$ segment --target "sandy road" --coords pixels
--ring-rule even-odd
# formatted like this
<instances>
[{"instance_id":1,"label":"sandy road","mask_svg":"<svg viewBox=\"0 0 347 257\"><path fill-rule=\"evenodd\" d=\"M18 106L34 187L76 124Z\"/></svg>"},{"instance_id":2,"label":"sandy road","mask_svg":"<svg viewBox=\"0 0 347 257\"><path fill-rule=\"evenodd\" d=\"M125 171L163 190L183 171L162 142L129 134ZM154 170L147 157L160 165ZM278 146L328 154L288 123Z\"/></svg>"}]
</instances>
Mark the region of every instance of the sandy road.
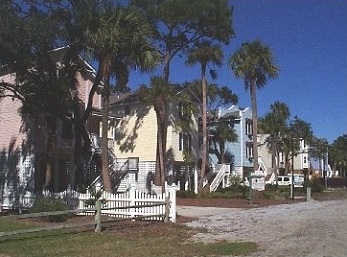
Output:
<instances>
[{"instance_id":1,"label":"sandy road","mask_svg":"<svg viewBox=\"0 0 347 257\"><path fill-rule=\"evenodd\" d=\"M205 227L210 232L196 234L193 240L208 242L221 240L236 241L249 241L256 242L259 247L259 251L250 256L279 257L303 256L316 257L347 257L347 200L333 200L320 202L314 201L291 204L278 205L260 208L248 209L224 209L218 208L213 211L213 208L209 209L200 209L195 210L200 215L194 215L194 208L177 210L189 215L190 216L199 216L198 220L188 223L189 226L196 227Z\"/></svg>"}]
</instances>

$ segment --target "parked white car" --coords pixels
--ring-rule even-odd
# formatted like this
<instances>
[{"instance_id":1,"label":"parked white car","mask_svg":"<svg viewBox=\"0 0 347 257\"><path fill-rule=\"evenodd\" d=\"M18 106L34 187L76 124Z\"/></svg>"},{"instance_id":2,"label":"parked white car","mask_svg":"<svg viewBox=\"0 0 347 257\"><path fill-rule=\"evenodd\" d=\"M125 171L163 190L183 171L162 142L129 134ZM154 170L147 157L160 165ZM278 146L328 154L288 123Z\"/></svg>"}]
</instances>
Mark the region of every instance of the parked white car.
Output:
<instances>
[{"instance_id":1,"label":"parked white car","mask_svg":"<svg viewBox=\"0 0 347 257\"><path fill-rule=\"evenodd\" d=\"M277 181L278 181L278 185L283 186L288 186L292 184L292 180L291 175L286 175L288 176L278 176ZM304 181L304 175L302 174L294 174L294 187L303 187Z\"/></svg>"}]
</instances>

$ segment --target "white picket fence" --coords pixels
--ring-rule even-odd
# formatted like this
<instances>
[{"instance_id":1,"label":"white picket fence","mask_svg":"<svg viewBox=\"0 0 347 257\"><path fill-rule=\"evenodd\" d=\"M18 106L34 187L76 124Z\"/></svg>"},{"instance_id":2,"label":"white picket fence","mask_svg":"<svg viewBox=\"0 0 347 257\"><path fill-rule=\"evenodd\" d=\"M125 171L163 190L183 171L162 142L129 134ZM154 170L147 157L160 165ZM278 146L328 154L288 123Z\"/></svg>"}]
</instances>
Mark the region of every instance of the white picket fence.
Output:
<instances>
[{"instance_id":1,"label":"white picket fence","mask_svg":"<svg viewBox=\"0 0 347 257\"><path fill-rule=\"evenodd\" d=\"M150 220L156 220L161 218L157 216L165 216L165 206L167 199L170 204L169 220L176 223L176 195L177 187L174 185L168 186L165 193L159 194L150 194L136 190L135 185L132 185L128 192L121 193L115 194L103 192L101 199L105 199L106 203L102 207L102 214L120 218L135 217L139 217L143 216ZM93 196L88 193L84 194L79 194L79 209L87 209L91 206L86 206L85 201L93 197ZM144 205L157 205L155 206L151 206L141 207ZM90 215L94 215L94 213L90 213ZM133 207L138 206L140 207Z\"/></svg>"},{"instance_id":2,"label":"white picket fence","mask_svg":"<svg viewBox=\"0 0 347 257\"><path fill-rule=\"evenodd\" d=\"M102 210L102 214L120 218L146 217L146 219L155 220L163 219L159 216L165 216L165 205L168 200L170 204L169 218L171 222L176 222L176 195L177 187L175 184L166 187L165 193L150 194L137 190L135 185L131 185L130 189L126 192L113 194L105 192L102 193L102 199L105 199L106 203L101 207L107 210ZM94 208L85 204L85 201L94 197L88 192L84 194L68 189L59 193L54 193L46 191L42 194L45 196L49 196L64 200L70 208L87 209ZM30 208L36 198L30 194L25 195L21 196L15 201L7 200L7 205L2 205L3 209L9 209L10 206L14 207L13 203L15 203L17 208L20 210ZM89 213L84 211L81 215L94 215L94 212ZM155 206L141 207L144 205L157 205ZM137 205L140 207L133 207Z\"/></svg>"}]
</instances>

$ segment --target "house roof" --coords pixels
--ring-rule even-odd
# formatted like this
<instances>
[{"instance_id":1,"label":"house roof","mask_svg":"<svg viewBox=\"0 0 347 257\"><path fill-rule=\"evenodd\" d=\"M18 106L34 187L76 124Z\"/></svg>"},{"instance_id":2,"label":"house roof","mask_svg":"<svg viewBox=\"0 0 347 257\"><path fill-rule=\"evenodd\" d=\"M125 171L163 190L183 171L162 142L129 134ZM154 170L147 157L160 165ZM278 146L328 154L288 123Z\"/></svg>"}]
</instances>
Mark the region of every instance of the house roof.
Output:
<instances>
[{"instance_id":1,"label":"house roof","mask_svg":"<svg viewBox=\"0 0 347 257\"><path fill-rule=\"evenodd\" d=\"M53 61L57 63L61 63L60 62L66 54L68 50L70 47L69 45L61 47L57 48L56 48L49 52L50 58ZM89 75L91 80L94 80L96 75L96 70L84 59L79 55L79 59L81 64L85 67L84 72ZM2 65L0 68L0 76L1 76L15 72L7 65Z\"/></svg>"},{"instance_id":2,"label":"house roof","mask_svg":"<svg viewBox=\"0 0 347 257\"><path fill-rule=\"evenodd\" d=\"M136 101L138 97L137 96L135 92L127 92L125 93L113 95L110 95L110 103L111 107L113 105L124 103L125 100L128 100L130 102Z\"/></svg>"},{"instance_id":3,"label":"house roof","mask_svg":"<svg viewBox=\"0 0 347 257\"><path fill-rule=\"evenodd\" d=\"M232 117L237 119L241 118L242 112L249 110L249 107L243 108L240 107L236 105L233 105L228 108L223 110L221 110L221 117L225 118Z\"/></svg>"},{"instance_id":4,"label":"house roof","mask_svg":"<svg viewBox=\"0 0 347 257\"><path fill-rule=\"evenodd\" d=\"M110 97L110 104L111 106L118 105L130 104L137 103L141 102L140 96L137 91L133 92L128 92L120 94L112 95ZM177 90L176 96L184 91L188 91L192 97L195 101L200 103L201 102L195 94L188 88L177 88L176 92Z\"/></svg>"}]
</instances>

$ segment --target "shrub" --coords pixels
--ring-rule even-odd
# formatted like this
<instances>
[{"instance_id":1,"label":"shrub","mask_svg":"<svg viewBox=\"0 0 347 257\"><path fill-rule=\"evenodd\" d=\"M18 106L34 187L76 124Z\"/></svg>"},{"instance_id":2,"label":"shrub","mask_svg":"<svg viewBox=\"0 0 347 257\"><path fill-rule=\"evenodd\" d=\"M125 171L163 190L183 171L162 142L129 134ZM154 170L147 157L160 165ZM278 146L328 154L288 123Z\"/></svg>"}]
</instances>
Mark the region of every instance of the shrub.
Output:
<instances>
[{"instance_id":1,"label":"shrub","mask_svg":"<svg viewBox=\"0 0 347 257\"><path fill-rule=\"evenodd\" d=\"M285 186L271 185L269 184L265 186L265 191L262 191L258 192L259 198L262 199L273 199L277 200L286 199L290 197L290 186Z\"/></svg>"},{"instance_id":2,"label":"shrub","mask_svg":"<svg viewBox=\"0 0 347 257\"><path fill-rule=\"evenodd\" d=\"M265 191L273 191L271 192L276 191L278 191L276 190L280 187L276 184L265 184Z\"/></svg>"},{"instance_id":3,"label":"shrub","mask_svg":"<svg viewBox=\"0 0 347 257\"><path fill-rule=\"evenodd\" d=\"M241 185L242 181L242 178L240 176L236 175L232 175L232 177L231 175L229 179L230 181L230 185L233 186L237 186Z\"/></svg>"},{"instance_id":4,"label":"shrub","mask_svg":"<svg viewBox=\"0 0 347 257\"><path fill-rule=\"evenodd\" d=\"M323 192L324 187L323 186L320 182L318 178L316 177L312 177L312 179L305 182L304 185L304 187L305 191L307 187L311 187L311 191L312 193L317 192Z\"/></svg>"},{"instance_id":5,"label":"shrub","mask_svg":"<svg viewBox=\"0 0 347 257\"><path fill-rule=\"evenodd\" d=\"M248 195L249 189L248 187L241 184L234 184L229 187L218 189L218 191L204 195L205 198L239 198L246 199Z\"/></svg>"},{"instance_id":6,"label":"shrub","mask_svg":"<svg viewBox=\"0 0 347 257\"><path fill-rule=\"evenodd\" d=\"M43 197L35 200L32 207L30 208L30 212L32 213L45 212L64 211L68 209L66 204L60 199L56 199L48 197ZM64 221L68 218L68 214L61 214L57 215L49 215L42 218L45 220L47 220L51 222L60 222Z\"/></svg>"}]
</instances>

